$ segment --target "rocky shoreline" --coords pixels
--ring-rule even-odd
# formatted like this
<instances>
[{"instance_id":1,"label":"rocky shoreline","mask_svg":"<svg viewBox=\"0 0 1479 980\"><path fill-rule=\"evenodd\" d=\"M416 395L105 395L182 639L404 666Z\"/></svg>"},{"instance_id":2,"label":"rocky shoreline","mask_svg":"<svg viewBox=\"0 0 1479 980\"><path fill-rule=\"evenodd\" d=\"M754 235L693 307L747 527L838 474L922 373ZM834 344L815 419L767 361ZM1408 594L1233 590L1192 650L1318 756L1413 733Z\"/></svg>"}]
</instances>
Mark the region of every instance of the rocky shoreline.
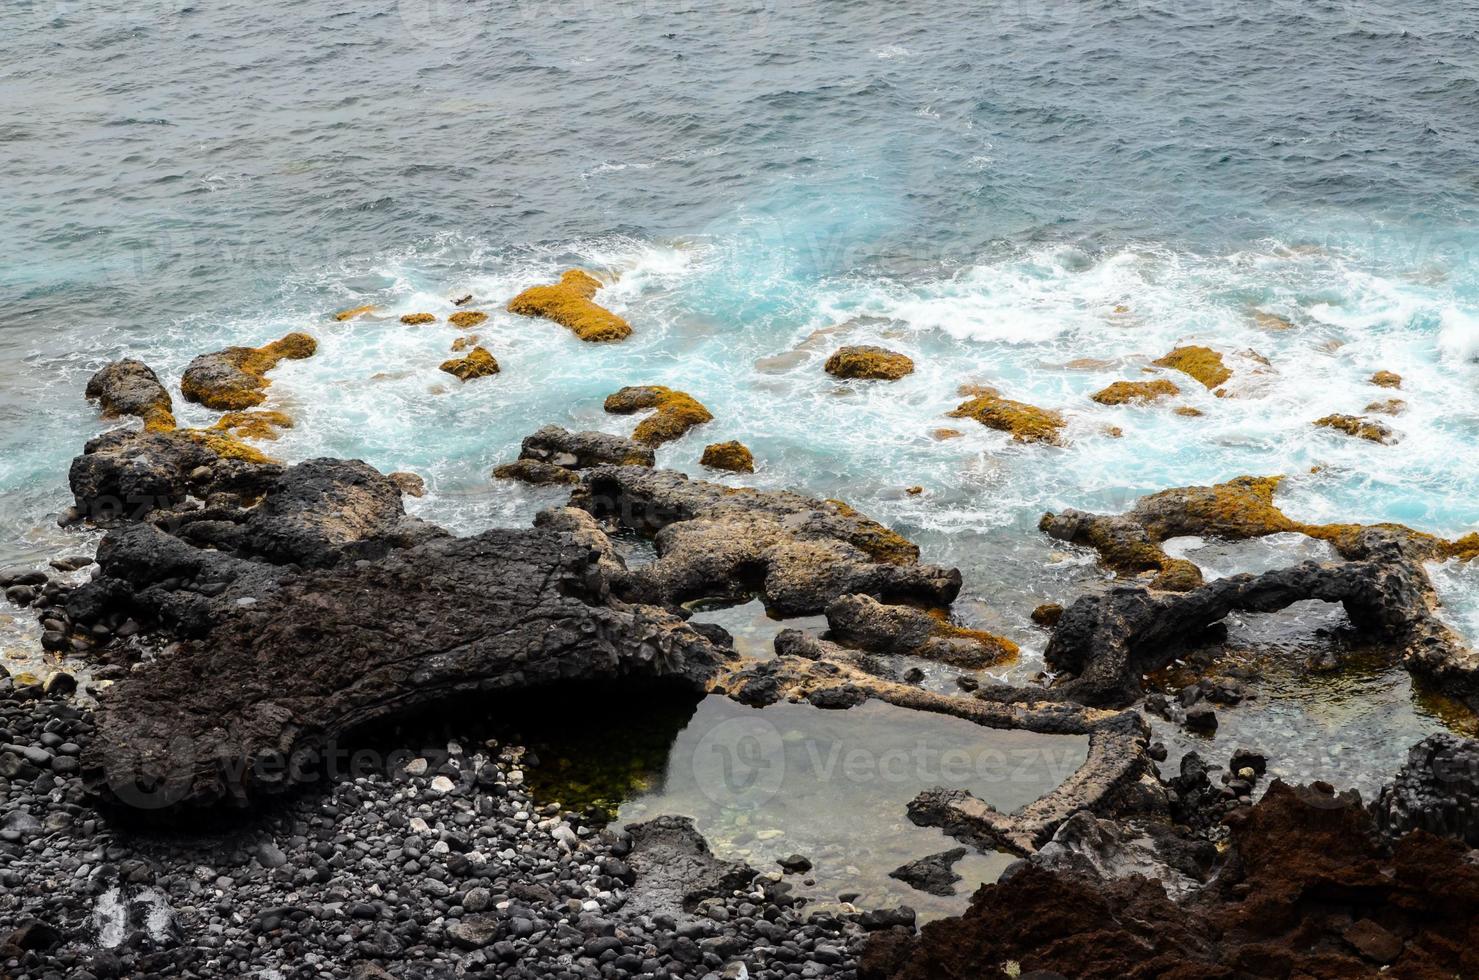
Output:
<instances>
[{"instance_id":1,"label":"rocky shoreline","mask_svg":"<svg viewBox=\"0 0 1479 980\"><path fill-rule=\"evenodd\" d=\"M76 504L63 520L107 528L88 579L73 586L30 569L7 575L6 598L37 613L46 649L90 663L99 683L95 707L66 672L0 679L1 911L17 925L0 933L5 976L521 977L911 977L1021 975L1346 976L1387 964L1407 976L1451 975L1475 968L1438 894L1467 910L1479 892L1479 750L1453 735L1427 740L1371 808L1329 787L1264 786L1265 755L1240 749L1222 770L1190 752L1169 775L1146 718L1153 713L1197 731L1217 724L1204 685L1191 684L1173 706L1146 681L1231 612L1267 613L1310 598L1343 605L1354 630L1459 704L1479 700L1479 659L1442 620L1422 561L1435 555L1472 556L1472 540L1446 541L1398 526L1295 525L1272 505L1276 481L1251 478L1154 494L1123 515L1047 514L1043 532L1094 549L1121 579L1044 616L1048 674L1021 685L982 682L975 671L1017 658L1017 644L953 619L961 572L922 562L918 546L840 501L701 481L657 467L653 448L713 418L691 395L653 386L625 388L607 400L608 412L650 411L631 438L543 427L496 476L571 486L567 503L541 511L533 525L459 537L405 512L421 481L352 460L271 461L226 428L178 429L164 385L145 364L124 360L101 370L87 389L106 414L145 421L90 440L69 473ZM365 731L395 732L417 746L414 724L457 700L640 678L761 707L784 701L843 711L870 700L996 729L1088 737L1087 759L1055 789L1010 814L952 785L922 792L899 817L1020 860L999 884L982 886L965 916L915 932L912 910L807 909L786 878L810 869L805 854L761 870L717 859L690 822L668 815L615 832L527 792L522 748L463 738L388 754L352 751ZM1290 530L1331 542L1341 558L1210 581L1160 546L1176 534L1243 539ZM191 400L240 411L261 404L278 357L312 356L312 339L293 334L276 345L206 354L187 391ZM691 602L758 600L773 617L825 616L827 630L781 630L770 659L743 658L724 629L690 620ZM895 876L927 894L953 888L957 848L900 867ZM582 280L546 297L544 314L580 333L594 289ZM922 687L921 662L957 671L958 693ZM1151 926L1152 939L1106 925L1121 903ZM624 535L650 539L654 558L629 562L616 540ZM1176 955L1231 971L1164 973ZM1265 892L1306 918L1273 917Z\"/></svg>"}]
</instances>

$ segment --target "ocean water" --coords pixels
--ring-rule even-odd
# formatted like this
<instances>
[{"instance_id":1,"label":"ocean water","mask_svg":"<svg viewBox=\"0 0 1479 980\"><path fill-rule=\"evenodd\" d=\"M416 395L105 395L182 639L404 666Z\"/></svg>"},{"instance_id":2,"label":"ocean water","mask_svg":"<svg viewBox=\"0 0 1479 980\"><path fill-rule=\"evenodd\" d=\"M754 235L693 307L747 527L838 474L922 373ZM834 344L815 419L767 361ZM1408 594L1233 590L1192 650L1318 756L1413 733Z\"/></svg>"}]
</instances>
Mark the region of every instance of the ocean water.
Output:
<instances>
[{"instance_id":1,"label":"ocean water","mask_svg":"<svg viewBox=\"0 0 1479 980\"><path fill-rule=\"evenodd\" d=\"M57 530L69 460L103 424L81 396L89 373L120 354L144 358L173 386L192 355L306 329L320 340L319 355L276 371L269 406L291 411L299 424L269 451L288 460L329 453L422 474L432 491L411 509L461 531L525 522L562 495L489 479L529 432L546 423L626 433L633 420L602 413L602 398L624 384L665 383L698 396L717 419L659 452L659 464L696 474L703 444L738 437L756 452L755 476L716 478L843 498L921 543L925 558L965 572L960 618L1023 643L1018 678L1036 670L1045 636L1027 620L1033 605L1068 599L1104 576L1091 557L1046 539L1034 527L1044 509L1121 510L1146 491L1249 474L1287 474L1280 504L1304 520L1395 520L1451 536L1479 528L1479 179L1478 3L1113 1L972 3L395 0L12 2L0 10L0 533L0 563L33 562L93 545L90 534ZM584 345L559 326L502 312L512 294L574 265L609 281L598 300L630 319L637 333L622 345ZM946 414L971 382L1070 416L1066 447L1026 446ZM491 319L476 331L504 368L496 378L463 385L437 370L458 330L400 325L402 312L448 313L467 291ZM1390 733L1354 735L1372 773L1399 763L1406 741L1440 724L1389 671L1371 680L1406 713ZM917 373L893 384L835 382L820 367L840 343L880 343L913 356ZM1312 420L1393 396L1406 400L1395 445L1379 446L1313 427ZM1149 361L1188 341L1226 351L1235 374L1223 399ZM1101 407L1087 396L1112 380L1171 377L1200 418L1157 407ZM1436 569L1450 620L1479 639L1479 568ZM1272 735L1327 739L1327 726L1300 727L1324 695L1294 689ZM31 616L0 616L0 657L35 656ZM379 315L339 324L329 314L365 303ZM1402 374L1400 392L1367 383L1378 368ZM183 421L208 424L210 414L180 405Z\"/></svg>"}]
</instances>

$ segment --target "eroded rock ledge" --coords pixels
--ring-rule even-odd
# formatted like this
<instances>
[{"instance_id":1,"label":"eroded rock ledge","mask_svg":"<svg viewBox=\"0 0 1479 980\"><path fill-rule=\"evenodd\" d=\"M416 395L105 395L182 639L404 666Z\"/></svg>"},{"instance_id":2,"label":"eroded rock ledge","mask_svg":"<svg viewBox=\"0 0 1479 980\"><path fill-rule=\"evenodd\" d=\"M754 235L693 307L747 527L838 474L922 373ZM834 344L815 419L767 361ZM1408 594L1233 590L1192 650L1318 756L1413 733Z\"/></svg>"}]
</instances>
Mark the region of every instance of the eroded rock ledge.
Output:
<instances>
[{"instance_id":1,"label":"eroded rock ledge","mask_svg":"<svg viewBox=\"0 0 1479 980\"><path fill-rule=\"evenodd\" d=\"M546 425L523 440L518 461L495 468L493 476L504 479L515 479L534 484L577 483L581 480L578 471L604 465L634 465L651 467L656 463L653 449L625 437L592 431L572 432L556 425Z\"/></svg>"},{"instance_id":2,"label":"eroded rock ledge","mask_svg":"<svg viewBox=\"0 0 1479 980\"><path fill-rule=\"evenodd\" d=\"M723 633L701 633L667 611L612 599L603 555L568 533L545 529L493 530L471 538L440 536L381 556L303 570L198 548L148 524L137 524L109 535L99 553L100 578L74 592L67 607L75 623L121 609L137 620L165 625L181 643L128 675L106 696L97 713L98 739L82 763L93 787L107 797L153 808L245 801L293 783L286 761L295 753L312 752L355 729L465 694L574 679L641 675L670 676L700 688L732 654Z\"/></svg>"},{"instance_id":3,"label":"eroded rock ledge","mask_svg":"<svg viewBox=\"0 0 1479 980\"><path fill-rule=\"evenodd\" d=\"M947 606L960 591L960 572L918 563L918 546L838 501L822 501L789 491L766 491L691 480L677 472L622 465L591 470L572 496L572 505L625 528L653 537L658 559L631 570L613 584L617 594L630 600L669 606L704 598L742 600L758 593L768 609L781 617L821 613L837 596L858 592L886 600L908 600L931 606Z\"/></svg>"}]
</instances>

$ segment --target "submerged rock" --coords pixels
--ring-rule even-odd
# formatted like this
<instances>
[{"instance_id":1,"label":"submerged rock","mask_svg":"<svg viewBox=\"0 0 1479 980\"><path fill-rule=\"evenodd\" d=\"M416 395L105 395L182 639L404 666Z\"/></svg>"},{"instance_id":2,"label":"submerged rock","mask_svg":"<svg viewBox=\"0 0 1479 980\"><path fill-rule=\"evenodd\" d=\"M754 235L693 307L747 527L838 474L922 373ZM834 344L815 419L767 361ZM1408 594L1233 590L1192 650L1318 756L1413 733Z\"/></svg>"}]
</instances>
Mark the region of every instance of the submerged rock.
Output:
<instances>
[{"instance_id":1,"label":"submerged rock","mask_svg":"<svg viewBox=\"0 0 1479 980\"><path fill-rule=\"evenodd\" d=\"M704 406L687 393L662 386L628 386L607 397L604 404L605 412L616 414L627 414L652 409L652 413L638 424L631 438L647 446L656 446L679 438L695 426L711 421L714 417Z\"/></svg>"},{"instance_id":2,"label":"submerged rock","mask_svg":"<svg viewBox=\"0 0 1479 980\"><path fill-rule=\"evenodd\" d=\"M1152 362L1156 366L1170 368L1188 375L1201 383L1209 390L1215 389L1224 384L1232 377L1232 371L1225 366L1222 354L1208 347L1192 345L1175 348L1166 355Z\"/></svg>"},{"instance_id":3,"label":"submerged rock","mask_svg":"<svg viewBox=\"0 0 1479 980\"><path fill-rule=\"evenodd\" d=\"M917 890L936 896L948 897L956 894L955 884L963 879L953 869L954 864L967 854L967 848L961 847L931 855L903 865L890 872L888 876L904 882Z\"/></svg>"},{"instance_id":4,"label":"submerged rock","mask_svg":"<svg viewBox=\"0 0 1479 980\"><path fill-rule=\"evenodd\" d=\"M1371 384L1381 387L1392 388L1400 388L1402 383L1402 376L1396 373L1386 370L1379 370L1373 374L1369 380Z\"/></svg>"},{"instance_id":5,"label":"submerged rock","mask_svg":"<svg viewBox=\"0 0 1479 980\"><path fill-rule=\"evenodd\" d=\"M450 359L440 364L440 370L456 377L463 382L498 374L500 369L496 360L484 347L476 346L463 358Z\"/></svg>"},{"instance_id":6,"label":"submerged rock","mask_svg":"<svg viewBox=\"0 0 1479 980\"><path fill-rule=\"evenodd\" d=\"M1389 415L1398 415L1404 413L1407 407L1406 401L1398 398L1393 398L1380 401L1372 402L1365 407L1364 411L1373 413Z\"/></svg>"},{"instance_id":7,"label":"submerged rock","mask_svg":"<svg viewBox=\"0 0 1479 980\"><path fill-rule=\"evenodd\" d=\"M303 333L294 333L260 348L233 347L214 353L197 356L185 370L181 380L181 389L186 399L219 410L239 410L253 407L265 401L264 389L271 385L264 375L284 359L303 359L315 354L317 343L313 338Z\"/></svg>"},{"instance_id":8,"label":"submerged rock","mask_svg":"<svg viewBox=\"0 0 1479 980\"><path fill-rule=\"evenodd\" d=\"M843 347L834 352L825 362L824 369L828 374L846 379L897 380L914 372L914 362L907 356L878 346L864 345Z\"/></svg>"},{"instance_id":9,"label":"submerged rock","mask_svg":"<svg viewBox=\"0 0 1479 980\"><path fill-rule=\"evenodd\" d=\"M637 601L674 605L701 598L748 599L757 592L770 610L782 615L818 614L838 595L857 593L943 606L953 600L960 587L959 571L918 564L918 547L839 501L822 501L785 491L764 491L691 480L681 473L627 466L592 469L572 498L573 505L654 538L657 560L630 571L616 586L618 593Z\"/></svg>"},{"instance_id":10,"label":"submerged rock","mask_svg":"<svg viewBox=\"0 0 1479 980\"><path fill-rule=\"evenodd\" d=\"M602 465L632 465L649 467L655 465L655 455L652 449L625 437L592 431L572 432L554 425L543 427L523 440L519 459L515 463L502 465L494 470L494 477L520 480L534 484L579 483L578 471Z\"/></svg>"},{"instance_id":11,"label":"submerged rock","mask_svg":"<svg viewBox=\"0 0 1479 980\"><path fill-rule=\"evenodd\" d=\"M152 369L142 362L134 359L124 359L110 363L95 373L88 381L85 392L88 399L98 401L104 418L131 416L143 419L146 429L166 431L176 428L171 397Z\"/></svg>"},{"instance_id":12,"label":"submerged rock","mask_svg":"<svg viewBox=\"0 0 1479 980\"><path fill-rule=\"evenodd\" d=\"M1017 645L1008 639L983 631L967 629L951 623L942 610L937 616L909 606L886 605L867 595L842 595L828 604L825 611L832 638L844 644L873 652L913 656L967 669L979 669L1014 660L1020 651Z\"/></svg>"},{"instance_id":13,"label":"submerged rock","mask_svg":"<svg viewBox=\"0 0 1479 980\"><path fill-rule=\"evenodd\" d=\"M1383 444L1389 444L1396 441L1396 434L1390 427L1381 422L1363 417L1343 414L1331 414L1316 420L1313 424L1318 427L1333 429L1366 440Z\"/></svg>"},{"instance_id":14,"label":"submerged rock","mask_svg":"<svg viewBox=\"0 0 1479 980\"><path fill-rule=\"evenodd\" d=\"M374 311L376 307L372 305L363 305L339 311L333 314L333 319L339 322L343 322L354 319Z\"/></svg>"},{"instance_id":15,"label":"submerged rock","mask_svg":"<svg viewBox=\"0 0 1479 980\"><path fill-rule=\"evenodd\" d=\"M705 447L700 461L701 465L711 468L733 472L754 473L754 458L750 450L737 440L712 444Z\"/></svg>"},{"instance_id":16,"label":"submerged rock","mask_svg":"<svg viewBox=\"0 0 1479 980\"><path fill-rule=\"evenodd\" d=\"M582 270L568 270L557 284L530 287L511 300L507 308L512 313L549 319L570 329L582 340L590 342L621 341L631 335L632 329L626 320L592 301L603 284Z\"/></svg>"},{"instance_id":17,"label":"submerged rock","mask_svg":"<svg viewBox=\"0 0 1479 980\"><path fill-rule=\"evenodd\" d=\"M1120 405L1128 403L1150 403L1164 397L1172 397L1180 394L1180 388L1168 380L1157 379L1148 381L1117 381L1090 396L1093 401L1106 405Z\"/></svg>"},{"instance_id":18,"label":"submerged rock","mask_svg":"<svg viewBox=\"0 0 1479 980\"><path fill-rule=\"evenodd\" d=\"M481 339L480 335L474 334L471 334L458 337L454 340L451 346L452 353L462 353L478 345Z\"/></svg>"},{"instance_id":19,"label":"submerged rock","mask_svg":"<svg viewBox=\"0 0 1479 980\"><path fill-rule=\"evenodd\" d=\"M986 427L1009 433L1019 442L1039 442L1055 445L1061 444L1061 431L1067 425L1064 417L1058 412L1003 398L993 388L975 388L976 395L948 414L953 417L974 419Z\"/></svg>"}]
</instances>

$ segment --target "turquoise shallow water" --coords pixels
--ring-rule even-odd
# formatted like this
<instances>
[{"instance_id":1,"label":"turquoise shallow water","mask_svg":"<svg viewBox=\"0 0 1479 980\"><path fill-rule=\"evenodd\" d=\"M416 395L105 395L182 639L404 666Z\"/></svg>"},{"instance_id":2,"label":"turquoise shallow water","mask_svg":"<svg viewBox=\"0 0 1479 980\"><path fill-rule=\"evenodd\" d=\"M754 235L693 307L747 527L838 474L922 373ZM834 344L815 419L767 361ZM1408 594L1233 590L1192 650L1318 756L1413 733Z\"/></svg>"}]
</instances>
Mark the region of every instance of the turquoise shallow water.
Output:
<instances>
[{"instance_id":1,"label":"turquoise shallow water","mask_svg":"<svg viewBox=\"0 0 1479 980\"><path fill-rule=\"evenodd\" d=\"M625 383L664 382L699 396L717 421L659 452L659 464L694 472L704 443L741 437L761 461L752 483L842 497L920 542L927 558L965 571L962 617L1023 642L1028 673L1043 642L1026 617L1038 601L1069 598L1103 573L1034 530L1045 508L1121 509L1145 491L1251 473L1287 473L1281 504L1301 519L1396 520L1450 535L1479 526L1479 362L1475 149L1479 120L1474 4L1113 2L1058 4L499 3L392 0L107 3L9 3L0 14L0 300L0 559L32 561L89 544L54 529L69 460L101 425L80 395L89 372L124 352L147 359L172 385L193 354L306 328L321 340L319 356L280 368L271 393L300 423L273 451L287 459L332 453L423 474L432 492L412 507L461 530L526 521L558 495L491 481L487 472L542 423L626 432L632 421L602 414L602 397ZM622 346L584 346L559 327L499 312L510 295L576 264L612 280L600 300L631 319L637 334ZM1172 374L1201 416L1095 405L1087 395L1186 341L1223 349L1236 372L1224 399ZM969 422L944 419L962 383L984 383L1071 417L1067 447L1018 446ZM401 312L450 312L449 298L470 291L493 318L478 331L504 368L495 380L461 386L436 370L456 331L400 326ZM914 356L920 370L892 385L839 384L821 373L824 357L841 342L880 342ZM1407 401L1395 446L1376 446L1311 427L1311 420L1396 395ZM1471 568L1445 567L1439 579L1452 619L1475 636L1479 581ZM27 620L0 627L7 654L22 653L33 640ZM386 319L332 323L332 310L373 302ZM1403 374L1400 393L1366 383L1377 368ZM1433 723L1420 713L1387 742Z\"/></svg>"}]
</instances>

